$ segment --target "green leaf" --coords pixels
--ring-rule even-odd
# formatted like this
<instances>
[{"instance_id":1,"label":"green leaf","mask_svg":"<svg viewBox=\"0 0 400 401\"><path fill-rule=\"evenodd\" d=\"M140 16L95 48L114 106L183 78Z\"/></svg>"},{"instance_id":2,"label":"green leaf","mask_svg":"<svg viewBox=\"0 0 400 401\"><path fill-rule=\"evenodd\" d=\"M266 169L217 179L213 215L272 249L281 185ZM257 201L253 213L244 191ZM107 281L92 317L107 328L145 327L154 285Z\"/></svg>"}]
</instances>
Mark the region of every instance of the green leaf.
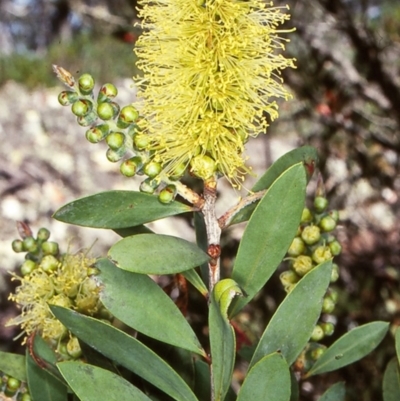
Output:
<instances>
[{"instance_id":1,"label":"green leaf","mask_svg":"<svg viewBox=\"0 0 400 401\"><path fill-rule=\"evenodd\" d=\"M358 327L345 334L327 349L317 361L306 376L308 377L314 375L333 371L352 363L364 357L377 347L387 333L389 327L389 323L380 321L376 321Z\"/></svg>"},{"instance_id":2,"label":"green leaf","mask_svg":"<svg viewBox=\"0 0 400 401\"><path fill-rule=\"evenodd\" d=\"M385 371L383 379L383 401L400 401L400 373L399 364L396 358L392 358L388 364Z\"/></svg>"},{"instance_id":3,"label":"green leaf","mask_svg":"<svg viewBox=\"0 0 400 401\"><path fill-rule=\"evenodd\" d=\"M235 348L236 344L234 330L227 318L227 309L234 296L238 293L238 287L232 286L233 280L229 279L225 279L216 284L212 293L211 300L209 307L209 334L212 364L211 366L212 374L212 387L213 395L212 399L215 401L223 401L229 389L231 384L235 359Z\"/></svg>"},{"instance_id":4,"label":"green leaf","mask_svg":"<svg viewBox=\"0 0 400 401\"><path fill-rule=\"evenodd\" d=\"M67 401L67 386L48 372L47 370L43 369L37 365L27 351L26 360L27 381L31 397L33 401Z\"/></svg>"},{"instance_id":5,"label":"green leaf","mask_svg":"<svg viewBox=\"0 0 400 401\"><path fill-rule=\"evenodd\" d=\"M287 363L290 365L294 362L309 340L313 330L321 312L323 298L329 285L331 275L332 265L332 261L327 261L316 267L306 274L296 285L280 305L271 319L261 338L251 360L250 367L256 363L266 355L276 351L280 351L286 359Z\"/></svg>"},{"instance_id":6,"label":"green leaf","mask_svg":"<svg viewBox=\"0 0 400 401\"><path fill-rule=\"evenodd\" d=\"M400 363L400 327L398 327L395 332L395 344L396 352L399 365Z\"/></svg>"},{"instance_id":7,"label":"green leaf","mask_svg":"<svg viewBox=\"0 0 400 401\"><path fill-rule=\"evenodd\" d=\"M205 353L191 327L172 300L168 296L151 278L146 275L128 272L120 269L107 259L101 259L95 264L100 271L99 278L104 286L100 296L105 307L116 317L127 325L144 334L169 344L180 347L204 356Z\"/></svg>"},{"instance_id":8,"label":"green leaf","mask_svg":"<svg viewBox=\"0 0 400 401\"><path fill-rule=\"evenodd\" d=\"M203 281L195 269L191 269L181 273L200 293L207 298L208 294L208 290Z\"/></svg>"},{"instance_id":9,"label":"green leaf","mask_svg":"<svg viewBox=\"0 0 400 401\"><path fill-rule=\"evenodd\" d=\"M201 212L194 212L194 225L196 237L196 242L198 246L202 250L207 253L208 248L207 235L206 227L204 217ZM209 285L209 270L208 263L203 263L200 267L201 276L204 282L207 289Z\"/></svg>"},{"instance_id":10,"label":"green leaf","mask_svg":"<svg viewBox=\"0 0 400 401\"><path fill-rule=\"evenodd\" d=\"M122 239L112 246L108 255L117 266L124 270L136 273L149 274L173 274L188 270L200 265L209 260L209 256L195 245L183 239L167 235L151 234L139 234Z\"/></svg>"},{"instance_id":11,"label":"green leaf","mask_svg":"<svg viewBox=\"0 0 400 401\"><path fill-rule=\"evenodd\" d=\"M256 183L252 188L252 192L256 192L264 190L270 187L272 184L281 174L292 166L301 162L305 165L307 176L307 180L311 179L312 172L311 170L315 167L318 161L318 155L315 148L309 146L305 146L292 150L284 155L275 162ZM233 218L230 224L236 224L248 220L259 202L254 203L249 205L238 211L238 212Z\"/></svg>"},{"instance_id":12,"label":"green leaf","mask_svg":"<svg viewBox=\"0 0 400 401\"><path fill-rule=\"evenodd\" d=\"M279 353L274 353L264 357L255 364L249 371L238 394L237 401L289 401L291 392L291 381L289 368L283 356Z\"/></svg>"},{"instance_id":13,"label":"green leaf","mask_svg":"<svg viewBox=\"0 0 400 401\"><path fill-rule=\"evenodd\" d=\"M21 381L26 382L27 378L26 373L26 360L25 356L11 353L4 352L0 351L0 371L1 371L8 375Z\"/></svg>"},{"instance_id":14,"label":"green leaf","mask_svg":"<svg viewBox=\"0 0 400 401\"><path fill-rule=\"evenodd\" d=\"M151 350L136 339L117 329L108 324L67 309L55 306L51 306L52 311L57 318L75 335L80 339L104 355L138 375L177 400L184 401L196 401L196 398L191 390L181 377L162 359Z\"/></svg>"},{"instance_id":15,"label":"green leaf","mask_svg":"<svg viewBox=\"0 0 400 401\"><path fill-rule=\"evenodd\" d=\"M346 394L345 387L345 383L343 382L338 382L333 385L320 397L318 401L345 401L345 392Z\"/></svg>"},{"instance_id":16,"label":"green leaf","mask_svg":"<svg viewBox=\"0 0 400 401\"><path fill-rule=\"evenodd\" d=\"M123 238L139 234L148 234L153 233L153 231L147 227L143 225L137 225L139 226L129 227L127 228L113 229L113 231Z\"/></svg>"},{"instance_id":17,"label":"green leaf","mask_svg":"<svg viewBox=\"0 0 400 401\"><path fill-rule=\"evenodd\" d=\"M306 174L302 163L298 163L282 173L274 182L259 203L250 220L243 235L238 251L232 274L232 278L237 282L247 296L239 299L234 303L233 314L237 313L243 306L249 302L264 285L274 272L285 255L297 231L305 201Z\"/></svg>"},{"instance_id":18,"label":"green leaf","mask_svg":"<svg viewBox=\"0 0 400 401\"><path fill-rule=\"evenodd\" d=\"M194 391L199 401L210 401L211 397L210 369L209 365L205 362L201 360L195 360L195 382Z\"/></svg>"},{"instance_id":19,"label":"green leaf","mask_svg":"<svg viewBox=\"0 0 400 401\"><path fill-rule=\"evenodd\" d=\"M100 400L115 401L125 400L138 401L151 401L151 399L138 389L123 378L113 373L98 367L78 362L62 362L57 365L61 373L71 388L77 395L81 401L98 401L100 396Z\"/></svg>"},{"instance_id":20,"label":"green leaf","mask_svg":"<svg viewBox=\"0 0 400 401\"><path fill-rule=\"evenodd\" d=\"M191 207L175 201L167 205L161 204L156 196L132 191L108 191L75 200L60 208L53 216L57 220L71 224L88 227L114 229L127 228L143 224L163 218L192 211Z\"/></svg>"}]
</instances>

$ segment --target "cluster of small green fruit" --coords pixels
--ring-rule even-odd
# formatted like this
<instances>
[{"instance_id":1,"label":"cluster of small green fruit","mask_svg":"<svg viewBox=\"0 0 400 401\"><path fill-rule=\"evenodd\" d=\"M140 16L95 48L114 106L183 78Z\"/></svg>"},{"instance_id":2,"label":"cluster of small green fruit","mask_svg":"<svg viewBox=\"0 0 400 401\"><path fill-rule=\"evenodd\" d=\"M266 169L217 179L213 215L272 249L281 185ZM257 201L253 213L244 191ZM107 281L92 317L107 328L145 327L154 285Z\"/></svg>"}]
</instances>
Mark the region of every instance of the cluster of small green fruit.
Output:
<instances>
[{"instance_id":1,"label":"cluster of small green fruit","mask_svg":"<svg viewBox=\"0 0 400 401\"><path fill-rule=\"evenodd\" d=\"M301 223L296 236L289 247L287 260L290 262L290 269L281 273L280 278L282 284L287 292L290 292L301 278L316 266L340 254L342 249L340 243L331 232L336 228L339 216L337 210L327 211L328 205L328 201L325 196L317 195L314 200L314 206L312 212L309 208L304 208L301 219ZM326 336L332 335L334 331L334 324L328 321L320 321L315 327L311 337L311 341L320 341ZM322 313L326 319L334 310L337 300L338 293L333 289L329 288L323 300L322 307ZM339 272L338 265L334 262L331 277L331 283L337 282L339 276Z\"/></svg>"},{"instance_id":2,"label":"cluster of small green fruit","mask_svg":"<svg viewBox=\"0 0 400 401\"><path fill-rule=\"evenodd\" d=\"M140 190L145 193L152 194L157 190L159 199L162 203L169 203L176 197L176 187L168 180L175 181L182 177L187 167L182 164L182 168L176 168L173 177L161 179L162 165L151 158L150 152L146 150L149 144L149 137L143 134L140 125L142 120L136 108L132 105L121 107L115 100L119 90L111 83L102 84L96 99L93 92L95 85L94 78L89 74L81 75L76 84L72 75L59 67L55 67L58 76L71 90L61 92L58 97L59 103L64 106L71 106L72 113L76 116L78 124L85 127L89 127L86 133L87 140L92 143L98 143L104 140L108 146L106 157L111 163L120 162L120 172L127 177L132 177L136 175L144 175L148 177L140 184Z\"/></svg>"},{"instance_id":3,"label":"cluster of small green fruit","mask_svg":"<svg viewBox=\"0 0 400 401\"><path fill-rule=\"evenodd\" d=\"M31 401L31 397L25 383L17 379L5 374L2 372L0 372L1 381L0 384L0 400L19 401Z\"/></svg>"}]
</instances>

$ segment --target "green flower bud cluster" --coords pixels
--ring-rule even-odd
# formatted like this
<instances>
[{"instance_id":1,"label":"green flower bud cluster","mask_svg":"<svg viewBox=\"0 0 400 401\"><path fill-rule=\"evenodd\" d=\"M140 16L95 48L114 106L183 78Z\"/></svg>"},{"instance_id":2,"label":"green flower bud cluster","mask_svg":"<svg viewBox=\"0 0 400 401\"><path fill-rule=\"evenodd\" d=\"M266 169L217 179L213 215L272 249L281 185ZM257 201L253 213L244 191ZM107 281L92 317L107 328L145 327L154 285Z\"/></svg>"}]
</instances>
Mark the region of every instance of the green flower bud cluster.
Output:
<instances>
[{"instance_id":1,"label":"green flower bud cluster","mask_svg":"<svg viewBox=\"0 0 400 401\"><path fill-rule=\"evenodd\" d=\"M176 195L176 188L172 185L168 185L172 181L178 180L184 175L187 165L177 165L166 181L167 186L161 185L164 177L160 177L164 166L148 152L149 140L148 136L142 133L141 124L142 119L134 106L130 105L122 107L115 101L118 91L116 87L110 83L103 84L95 98L94 91L95 82L91 74L84 74L80 76L77 83L70 73L57 66L56 71L59 78L68 86L69 90L60 93L58 99L62 106L71 106L72 113L76 115L78 124L88 128L86 132L86 139L93 144L105 141L108 147L106 154L107 159L113 163L120 162L120 172L127 177L132 177L136 175L143 175L147 176L139 187L141 191L152 195L158 189L160 202L165 203L172 202ZM204 166L204 160L198 160L197 165L192 169L196 172L206 170L211 166ZM215 166L212 166L212 174L215 170Z\"/></svg>"},{"instance_id":2,"label":"green flower bud cluster","mask_svg":"<svg viewBox=\"0 0 400 401\"><path fill-rule=\"evenodd\" d=\"M336 228L338 220L338 211L328 211L328 201L324 195L320 187L314 200L314 204L312 209L304 208L301 219L301 223L296 236L293 240L287 252L290 266L289 270L282 272L280 278L282 284L286 292L290 292L301 278L318 265L333 258L341 253L341 245L332 232ZM314 329L311 338L312 341L317 342L321 340L326 336L333 334L334 327L331 323L319 322ZM324 318L333 313L337 299L337 294L333 289L329 288L323 300L322 311ZM331 276L331 283L337 282L339 276L339 270L338 265L334 263Z\"/></svg>"},{"instance_id":3,"label":"green flower bud cluster","mask_svg":"<svg viewBox=\"0 0 400 401\"><path fill-rule=\"evenodd\" d=\"M5 374L0 371L0 400L21 401L31 401L31 397L27 388L27 384L15 378Z\"/></svg>"},{"instance_id":4,"label":"green flower bud cluster","mask_svg":"<svg viewBox=\"0 0 400 401\"><path fill-rule=\"evenodd\" d=\"M55 305L74 310L86 315L103 318L107 316L110 321L113 317L106 311L100 300L100 290L94 277L98 270L93 266L96 260L87 256L84 252L73 254L69 253L61 254L57 243L49 241L50 231L45 228L39 229L35 238L29 226L23 223L19 223L19 231L22 239L13 240L12 246L15 252L26 252L25 260L20 269L21 275L13 274L12 280L20 282L14 293L9 295L9 299L15 302L22 311L21 315L14 318L7 322L7 326L16 325L20 326L27 336L35 332L42 336L56 351L61 360L81 358L81 352L78 340L67 329L52 313L49 305Z\"/></svg>"}]
</instances>

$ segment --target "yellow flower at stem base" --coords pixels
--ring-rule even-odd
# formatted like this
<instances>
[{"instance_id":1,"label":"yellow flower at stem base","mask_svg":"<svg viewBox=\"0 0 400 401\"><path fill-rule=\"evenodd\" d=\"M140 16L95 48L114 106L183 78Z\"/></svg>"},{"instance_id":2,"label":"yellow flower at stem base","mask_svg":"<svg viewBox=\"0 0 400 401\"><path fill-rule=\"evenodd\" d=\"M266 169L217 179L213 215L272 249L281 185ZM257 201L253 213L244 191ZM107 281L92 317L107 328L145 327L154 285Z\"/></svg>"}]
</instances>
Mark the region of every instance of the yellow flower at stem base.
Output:
<instances>
[{"instance_id":1,"label":"yellow flower at stem base","mask_svg":"<svg viewBox=\"0 0 400 401\"><path fill-rule=\"evenodd\" d=\"M283 12L284 7L277 7L258 0L140 0L143 33L136 45L135 51L139 59L137 66L144 72L143 77L134 78L139 88L138 97L142 100L141 113L144 118L141 127L150 139L147 149L151 151L157 161L162 163L166 175L172 175L175 168L182 163L190 167L192 159L200 154L210 156L215 162L217 171L223 174L233 183L239 184L240 178L250 169L245 166L244 145L249 136L255 136L266 131L267 119L273 120L278 116L276 98L288 99L290 95L283 86L280 71L288 67L294 67L294 60L285 58L278 52L284 49L285 40L279 37L279 33L288 32L277 28L290 17Z\"/></svg>"}]
</instances>

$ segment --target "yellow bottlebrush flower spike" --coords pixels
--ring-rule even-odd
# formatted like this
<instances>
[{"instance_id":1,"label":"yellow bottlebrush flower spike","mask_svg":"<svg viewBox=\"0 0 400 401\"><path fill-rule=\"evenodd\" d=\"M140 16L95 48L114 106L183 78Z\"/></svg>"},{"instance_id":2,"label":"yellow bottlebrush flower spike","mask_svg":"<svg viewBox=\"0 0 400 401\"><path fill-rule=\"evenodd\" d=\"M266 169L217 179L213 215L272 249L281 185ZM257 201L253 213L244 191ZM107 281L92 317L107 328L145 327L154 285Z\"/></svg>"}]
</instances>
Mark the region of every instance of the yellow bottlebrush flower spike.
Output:
<instances>
[{"instance_id":1,"label":"yellow bottlebrush flower spike","mask_svg":"<svg viewBox=\"0 0 400 401\"><path fill-rule=\"evenodd\" d=\"M283 8L258 0L140 0L141 7L139 16L143 19L144 32L137 42L135 51L139 58L138 66L144 73L144 77L135 79L139 89L138 97L143 100L141 113L144 118L141 129L151 138L147 149L153 151L155 159L163 164L164 172L172 177L175 170L189 165L196 156L206 155L214 160L216 169L234 183L250 169L245 167L243 155L244 144L248 137L264 132L267 126L266 115L272 120L278 116L276 102L272 99L281 97L288 99L290 95L283 86L280 71L287 67L294 67L294 60L285 58L277 52L284 49L284 40L278 36L284 31L276 28L290 17L283 12Z\"/></svg>"},{"instance_id":2,"label":"yellow bottlebrush flower spike","mask_svg":"<svg viewBox=\"0 0 400 401\"><path fill-rule=\"evenodd\" d=\"M45 271L39 266L29 274L22 277L13 274L13 280L19 280L20 284L16 289L15 293L10 295L9 299L15 302L21 309L21 314L7 322L6 326L20 325L27 336L34 332L38 332L44 339L57 342L67 335L67 329L53 316L48 304L56 305L76 310L87 315L92 315L98 312L101 305L99 298L99 289L90 274L93 270L92 266L96 259L86 257L85 253L63 255L56 269L49 271Z\"/></svg>"}]
</instances>

